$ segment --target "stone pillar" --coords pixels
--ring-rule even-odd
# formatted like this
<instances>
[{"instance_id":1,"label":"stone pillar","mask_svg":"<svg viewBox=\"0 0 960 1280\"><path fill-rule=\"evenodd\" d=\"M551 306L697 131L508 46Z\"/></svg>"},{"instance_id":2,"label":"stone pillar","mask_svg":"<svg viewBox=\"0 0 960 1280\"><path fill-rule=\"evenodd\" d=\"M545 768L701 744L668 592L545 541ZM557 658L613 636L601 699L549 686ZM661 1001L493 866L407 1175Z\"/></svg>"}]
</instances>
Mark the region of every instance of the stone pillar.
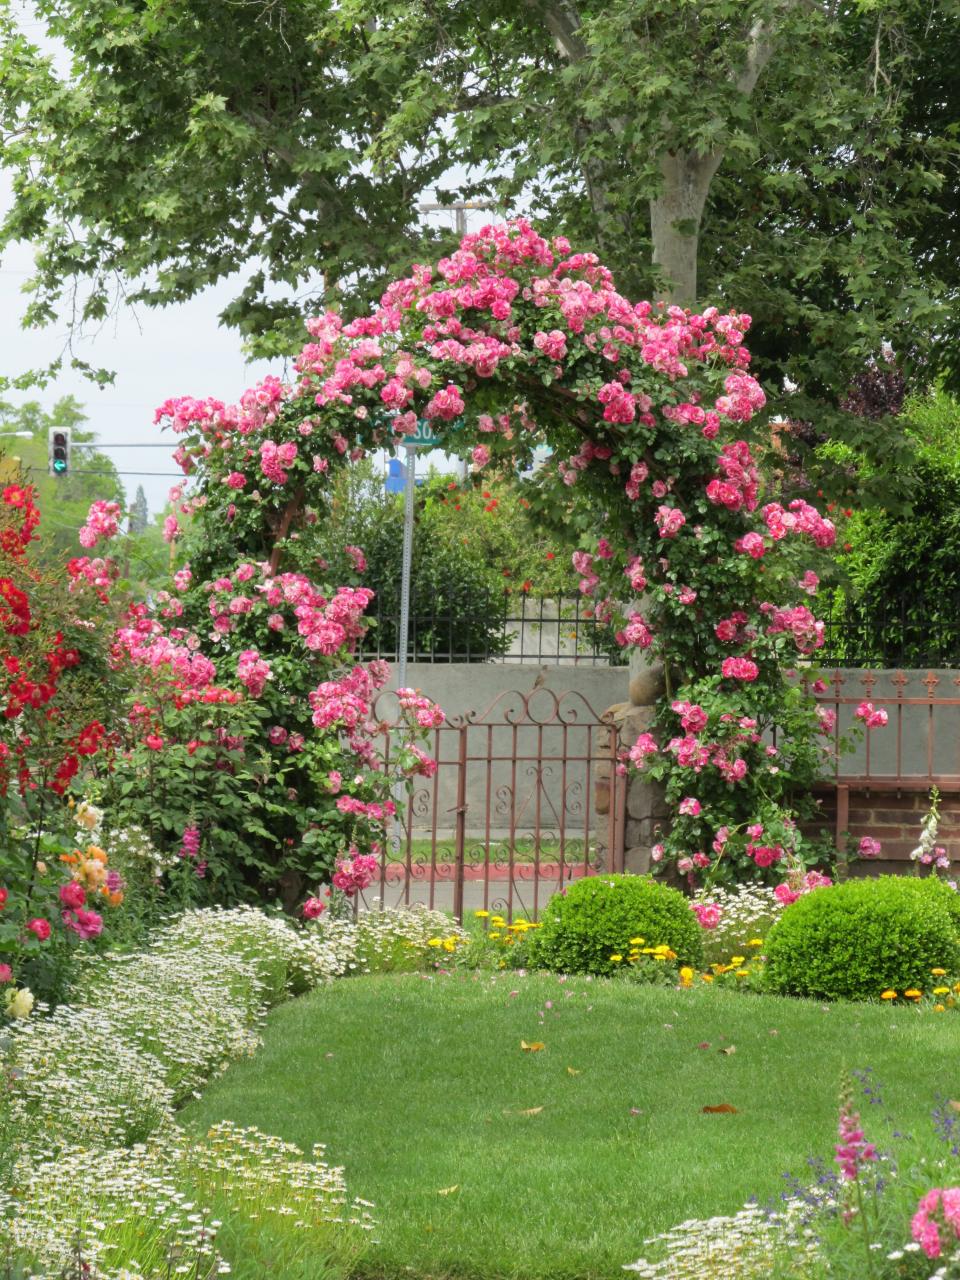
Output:
<instances>
[{"instance_id":1,"label":"stone pillar","mask_svg":"<svg viewBox=\"0 0 960 1280\"><path fill-rule=\"evenodd\" d=\"M657 827L664 828L669 815L662 785L631 771L627 785L624 870L636 874L649 873L651 847L657 840ZM664 692L665 685L662 665L648 662L641 651L633 651L629 672L628 701L612 705L602 716L617 735L622 746L630 748L640 734L651 729L655 719L657 702ZM594 795L595 810L598 815L608 814L611 800L611 785L608 762L604 761L595 766ZM600 856L605 859L605 827L599 838Z\"/></svg>"}]
</instances>

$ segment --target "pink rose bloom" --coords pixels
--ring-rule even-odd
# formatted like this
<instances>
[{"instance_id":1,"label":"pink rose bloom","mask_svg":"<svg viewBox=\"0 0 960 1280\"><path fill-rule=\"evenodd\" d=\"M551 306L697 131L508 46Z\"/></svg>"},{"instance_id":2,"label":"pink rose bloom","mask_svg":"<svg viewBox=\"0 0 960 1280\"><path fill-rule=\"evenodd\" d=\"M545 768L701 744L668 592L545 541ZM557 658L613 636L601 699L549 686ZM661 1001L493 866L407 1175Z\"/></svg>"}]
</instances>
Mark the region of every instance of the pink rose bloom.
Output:
<instances>
[{"instance_id":1,"label":"pink rose bloom","mask_svg":"<svg viewBox=\"0 0 960 1280\"><path fill-rule=\"evenodd\" d=\"M736 551L748 555L752 558L758 560L764 556L766 547L763 537L755 532L749 532L735 542L734 547Z\"/></svg>"},{"instance_id":2,"label":"pink rose bloom","mask_svg":"<svg viewBox=\"0 0 960 1280\"><path fill-rule=\"evenodd\" d=\"M6 983L13 980L13 972L10 966L5 963L0 963L0 983Z\"/></svg>"},{"instance_id":3,"label":"pink rose bloom","mask_svg":"<svg viewBox=\"0 0 960 1280\"><path fill-rule=\"evenodd\" d=\"M34 918L27 922L26 929L34 934L39 941L43 942L49 939L51 932L51 927L49 921L44 918ZM0 978L0 981L9 981L9 978ZM9 974L10 971L8 966L4 966Z\"/></svg>"},{"instance_id":4,"label":"pink rose bloom","mask_svg":"<svg viewBox=\"0 0 960 1280\"><path fill-rule=\"evenodd\" d=\"M748 847L748 853L750 853L758 867L765 868L770 866L779 861L782 855L782 849L778 846L761 846Z\"/></svg>"},{"instance_id":5,"label":"pink rose bloom","mask_svg":"<svg viewBox=\"0 0 960 1280\"><path fill-rule=\"evenodd\" d=\"M479 445L473 449L471 455L474 466L480 469L489 462L491 456L490 451L486 446Z\"/></svg>"},{"instance_id":6,"label":"pink rose bloom","mask_svg":"<svg viewBox=\"0 0 960 1280\"><path fill-rule=\"evenodd\" d=\"M738 679L747 682L752 682L758 677L759 671L758 665L748 658L740 657L728 657L722 663L721 672L724 677Z\"/></svg>"},{"instance_id":7,"label":"pink rose bloom","mask_svg":"<svg viewBox=\"0 0 960 1280\"><path fill-rule=\"evenodd\" d=\"M722 908L716 903L695 903L690 906L703 929L712 929L718 926L722 917Z\"/></svg>"},{"instance_id":8,"label":"pink rose bloom","mask_svg":"<svg viewBox=\"0 0 960 1280\"><path fill-rule=\"evenodd\" d=\"M859 847L859 853L862 858L875 858L879 856L881 852L881 842L873 837L865 836L860 840Z\"/></svg>"},{"instance_id":9,"label":"pink rose bloom","mask_svg":"<svg viewBox=\"0 0 960 1280\"><path fill-rule=\"evenodd\" d=\"M679 814L690 816L699 816L702 810L700 802L694 797L686 797L681 800L679 807Z\"/></svg>"},{"instance_id":10,"label":"pink rose bloom","mask_svg":"<svg viewBox=\"0 0 960 1280\"><path fill-rule=\"evenodd\" d=\"M268 739L272 745L281 745L286 742L288 735L287 730L278 725L274 725L268 731Z\"/></svg>"},{"instance_id":11,"label":"pink rose bloom","mask_svg":"<svg viewBox=\"0 0 960 1280\"><path fill-rule=\"evenodd\" d=\"M283 616L277 613L274 613L268 616L267 623L268 627L272 630L277 631L283 630L285 626L285 622Z\"/></svg>"},{"instance_id":12,"label":"pink rose bloom","mask_svg":"<svg viewBox=\"0 0 960 1280\"><path fill-rule=\"evenodd\" d=\"M327 905L322 899L315 897L310 897L305 903L302 912L305 919L312 920L319 918L327 909Z\"/></svg>"},{"instance_id":13,"label":"pink rose bloom","mask_svg":"<svg viewBox=\"0 0 960 1280\"><path fill-rule=\"evenodd\" d=\"M155 734L149 734L144 739L144 743L150 750L157 751L161 750L164 744L163 738Z\"/></svg>"},{"instance_id":14,"label":"pink rose bloom","mask_svg":"<svg viewBox=\"0 0 960 1280\"><path fill-rule=\"evenodd\" d=\"M788 883L784 882L776 886L774 890L774 894L778 901L785 905L789 905L797 900L801 896L799 892L792 889Z\"/></svg>"},{"instance_id":15,"label":"pink rose bloom","mask_svg":"<svg viewBox=\"0 0 960 1280\"><path fill-rule=\"evenodd\" d=\"M81 940L85 941L98 937L102 931L103 925L102 917L96 912L81 909L73 912L67 911L62 911L62 918L65 926L77 935Z\"/></svg>"},{"instance_id":16,"label":"pink rose bloom","mask_svg":"<svg viewBox=\"0 0 960 1280\"><path fill-rule=\"evenodd\" d=\"M233 471L228 474L225 482L227 486L235 490L240 490L246 485L246 478L241 472Z\"/></svg>"},{"instance_id":17,"label":"pink rose bloom","mask_svg":"<svg viewBox=\"0 0 960 1280\"><path fill-rule=\"evenodd\" d=\"M855 716L863 721L867 728L882 727L888 723L888 713L883 708L875 708L871 701L863 701L856 709Z\"/></svg>"},{"instance_id":18,"label":"pink rose bloom","mask_svg":"<svg viewBox=\"0 0 960 1280\"><path fill-rule=\"evenodd\" d=\"M70 881L60 887L59 894L60 901L64 907L72 910L82 907L86 900L86 894L82 885L76 881Z\"/></svg>"},{"instance_id":19,"label":"pink rose bloom","mask_svg":"<svg viewBox=\"0 0 960 1280\"><path fill-rule=\"evenodd\" d=\"M629 754L630 761L639 768L645 763L646 757L658 754L659 748L651 734L646 732L639 735Z\"/></svg>"},{"instance_id":20,"label":"pink rose bloom","mask_svg":"<svg viewBox=\"0 0 960 1280\"><path fill-rule=\"evenodd\" d=\"M327 775L330 788L331 794L338 794L342 785L342 776L340 772L336 770L331 770Z\"/></svg>"}]
</instances>

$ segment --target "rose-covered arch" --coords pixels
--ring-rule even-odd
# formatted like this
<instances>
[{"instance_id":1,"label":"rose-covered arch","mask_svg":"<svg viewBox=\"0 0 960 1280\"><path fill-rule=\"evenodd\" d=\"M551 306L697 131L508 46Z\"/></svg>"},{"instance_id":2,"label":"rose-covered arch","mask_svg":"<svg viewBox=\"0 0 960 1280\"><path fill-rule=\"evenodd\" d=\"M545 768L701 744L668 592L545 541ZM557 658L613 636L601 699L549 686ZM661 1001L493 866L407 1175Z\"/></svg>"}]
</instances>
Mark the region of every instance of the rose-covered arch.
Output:
<instances>
[{"instance_id":1,"label":"rose-covered arch","mask_svg":"<svg viewBox=\"0 0 960 1280\"><path fill-rule=\"evenodd\" d=\"M159 408L156 419L179 435L175 457L189 479L165 528L187 558L157 616L140 615L120 640L128 649L179 646L196 663L199 650L267 707L265 731L275 768L286 769L292 740L307 764L294 772L296 788L330 786L340 813L365 823L385 802L372 791L371 699L386 672L348 661L371 594L362 586L362 550L347 547L342 566L316 566L310 553L310 528L327 517L332 472L374 450L393 447L426 418L449 451L471 456L474 468L523 468L539 443L551 447L551 459L528 484L527 496L537 517L565 537L596 616L617 622L621 643L663 663L666 687L654 727L624 749L623 767L637 767L662 783L674 817L652 857L690 879L773 878L825 855L802 841L796 821L824 758L822 715L791 675L824 641L808 603L817 590L816 554L834 543L834 526L803 500L778 501L776 456L763 413L765 401L743 342L751 317L708 308L699 314L624 298L599 260L518 221L467 235L454 254L389 285L377 310L348 321L331 311L306 323L310 335L287 381L268 377L232 407L213 399L174 398ZM350 783L327 747L316 747L316 729L337 736L359 766ZM434 709L409 702L410 723L430 724ZM407 768L430 770L421 753L406 758ZM333 590L324 580L336 569L347 584ZM342 831L359 846L366 830Z\"/></svg>"}]
</instances>

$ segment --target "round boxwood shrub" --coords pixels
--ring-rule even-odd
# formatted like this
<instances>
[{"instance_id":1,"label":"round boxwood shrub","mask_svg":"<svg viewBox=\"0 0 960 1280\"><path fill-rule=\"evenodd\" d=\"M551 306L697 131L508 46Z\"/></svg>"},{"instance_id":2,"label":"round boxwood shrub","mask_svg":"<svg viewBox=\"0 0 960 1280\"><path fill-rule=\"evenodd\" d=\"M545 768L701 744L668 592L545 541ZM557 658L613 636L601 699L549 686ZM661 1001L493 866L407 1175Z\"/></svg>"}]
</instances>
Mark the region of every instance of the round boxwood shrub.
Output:
<instances>
[{"instance_id":1,"label":"round boxwood shrub","mask_svg":"<svg viewBox=\"0 0 960 1280\"><path fill-rule=\"evenodd\" d=\"M767 936L764 986L770 991L829 1000L877 998L883 990L930 989L932 968L940 967L954 973L960 963L960 951L952 889L935 880L888 876L873 879L853 880L806 894L787 908Z\"/></svg>"},{"instance_id":2,"label":"round boxwood shrub","mask_svg":"<svg viewBox=\"0 0 960 1280\"><path fill-rule=\"evenodd\" d=\"M631 938L642 937L648 946L668 945L677 955L679 963L697 965L702 961L701 928L687 901L678 891L645 877L630 875L605 875L577 880L562 894L554 895L545 911L540 929L532 936L531 961L535 966L561 972L606 975L621 967L610 958L617 953L625 957L631 949Z\"/></svg>"}]
</instances>

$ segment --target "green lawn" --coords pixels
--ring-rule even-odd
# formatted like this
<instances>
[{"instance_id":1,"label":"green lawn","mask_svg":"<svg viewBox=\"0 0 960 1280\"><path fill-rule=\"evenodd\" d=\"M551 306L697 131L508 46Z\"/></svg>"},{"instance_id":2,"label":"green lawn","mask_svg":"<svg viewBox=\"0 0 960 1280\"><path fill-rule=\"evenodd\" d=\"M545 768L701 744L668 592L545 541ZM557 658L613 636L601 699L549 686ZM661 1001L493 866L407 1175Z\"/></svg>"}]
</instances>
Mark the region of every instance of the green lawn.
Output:
<instances>
[{"instance_id":1,"label":"green lawn","mask_svg":"<svg viewBox=\"0 0 960 1280\"><path fill-rule=\"evenodd\" d=\"M259 1055L232 1068L184 1113L188 1127L229 1118L290 1139L305 1149L324 1141L331 1161L345 1166L349 1192L374 1201L380 1229L359 1270L374 1277L614 1277L621 1266L644 1253L643 1238L685 1219L737 1210L751 1195L776 1196L784 1170L802 1171L807 1154L832 1155L840 1070L870 1066L884 1086L884 1104L903 1128L927 1130L934 1095L960 1096L956 1049L960 1028L955 1016L879 1006L827 1005L703 989L687 991L554 977L456 973L346 979L273 1011ZM703 1105L737 1107L736 1114L703 1114ZM522 1051L521 1040L545 1044L540 1051Z\"/></svg>"}]
</instances>

